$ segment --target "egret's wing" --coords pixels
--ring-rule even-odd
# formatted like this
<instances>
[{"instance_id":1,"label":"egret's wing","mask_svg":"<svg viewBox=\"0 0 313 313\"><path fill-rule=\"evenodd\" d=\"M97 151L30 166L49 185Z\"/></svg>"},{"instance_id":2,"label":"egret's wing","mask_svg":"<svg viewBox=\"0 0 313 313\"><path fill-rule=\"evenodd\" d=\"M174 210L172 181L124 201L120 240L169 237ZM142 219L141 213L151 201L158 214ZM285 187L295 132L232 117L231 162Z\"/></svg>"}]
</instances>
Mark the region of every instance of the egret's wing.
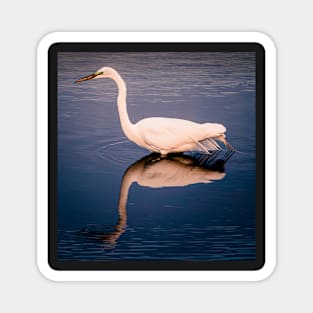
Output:
<instances>
[{"instance_id":1,"label":"egret's wing","mask_svg":"<svg viewBox=\"0 0 313 313\"><path fill-rule=\"evenodd\" d=\"M192 144L197 142L197 139L193 137L198 137L200 132L200 124L198 124L188 121L176 119L158 118L151 118L140 121L140 124L137 124L140 128L142 136L145 142L150 146L159 148L161 150L169 150L174 148L186 144Z\"/></svg>"},{"instance_id":2,"label":"egret's wing","mask_svg":"<svg viewBox=\"0 0 313 313\"><path fill-rule=\"evenodd\" d=\"M169 150L175 147L175 143L177 146L177 137L170 130L162 129L162 131L155 130L153 129L149 129L144 132L143 137L144 140L147 145L150 146L153 151Z\"/></svg>"},{"instance_id":3,"label":"egret's wing","mask_svg":"<svg viewBox=\"0 0 313 313\"><path fill-rule=\"evenodd\" d=\"M225 127L219 124L212 124L208 123L202 124L195 123L191 121L172 118L162 118L155 117L142 120L136 124L137 129L139 130L144 141L153 151L169 151L174 150L180 147L181 151L196 150L207 152L208 151L221 150L220 146L214 138L215 134L217 136L225 131Z\"/></svg>"},{"instance_id":4,"label":"egret's wing","mask_svg":"<svg viewBox=\"0 0 313 313\"><path fill-rule=\"evenodd\" d=\"M164 130L163 128L161 135L159 132L146 132L145 137L144 135L145 142L155 149L157 148L166 150L175 148L180 145L187 144L192 145L192 150L205 152L210 151L222 150L221 146L215 139L211 138L206 139L198 141L192 134L188 134L184 136L176 128L173 132L171 129Z\"/></svg>"}]
</instances>

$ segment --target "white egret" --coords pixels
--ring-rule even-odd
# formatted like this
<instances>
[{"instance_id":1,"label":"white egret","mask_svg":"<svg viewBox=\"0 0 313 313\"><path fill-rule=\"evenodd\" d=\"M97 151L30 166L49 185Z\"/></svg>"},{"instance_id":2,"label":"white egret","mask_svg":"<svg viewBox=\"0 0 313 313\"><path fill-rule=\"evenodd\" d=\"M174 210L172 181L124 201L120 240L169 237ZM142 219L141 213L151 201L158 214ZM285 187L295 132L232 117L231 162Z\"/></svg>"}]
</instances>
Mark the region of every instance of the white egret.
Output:
<instances>
[{"instance_id":1,"label":"white egret","mask_svg":"<svg viewBox=\"0 0 313 313\"><path fill-rule=\"evenodd\" d=\"M182 119L158 117L152 117L143 119L134 124L130 120L127 111L126 95L127 91L125 82L115 69L108 67L102 67L97 71L76 81L78 83L89 80L103 78L110 78L117 84L118 92L117 105L122 129L129 140L150 151L166 155L170 153L175 153L199 150L207 153L213 150L220 150L221 148L217 141L222 142L230 150L234 149L226 140L225 134L226 130L224 125L217 123L204 123L202 124Z\"/></svg>"}]
</instances>

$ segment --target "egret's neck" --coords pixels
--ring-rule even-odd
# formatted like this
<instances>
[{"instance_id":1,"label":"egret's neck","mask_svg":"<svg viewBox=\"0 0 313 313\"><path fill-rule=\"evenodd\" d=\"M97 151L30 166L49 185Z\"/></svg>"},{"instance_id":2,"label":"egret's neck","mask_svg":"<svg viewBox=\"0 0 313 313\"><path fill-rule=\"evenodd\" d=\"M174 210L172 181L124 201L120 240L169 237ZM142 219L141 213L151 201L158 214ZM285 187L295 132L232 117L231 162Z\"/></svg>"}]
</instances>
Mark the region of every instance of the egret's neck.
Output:
<instances>
[{"instance_id":1,"label":"egret's neck","mask_svg":"<svg viewBox=\"0 0 313 313\"><path fill-rule=\"evenodd\" d=\"M122 129L125 134L130 140L134 140L134 128L133 130L134 125L131 122L128 115L127 109L126 96L127 92L126 85L124 81L119 74L115 71L111 77L115 82L117 84L118 90L118 94L117 103L120 120Z\"/></svg>"}]
</instances>

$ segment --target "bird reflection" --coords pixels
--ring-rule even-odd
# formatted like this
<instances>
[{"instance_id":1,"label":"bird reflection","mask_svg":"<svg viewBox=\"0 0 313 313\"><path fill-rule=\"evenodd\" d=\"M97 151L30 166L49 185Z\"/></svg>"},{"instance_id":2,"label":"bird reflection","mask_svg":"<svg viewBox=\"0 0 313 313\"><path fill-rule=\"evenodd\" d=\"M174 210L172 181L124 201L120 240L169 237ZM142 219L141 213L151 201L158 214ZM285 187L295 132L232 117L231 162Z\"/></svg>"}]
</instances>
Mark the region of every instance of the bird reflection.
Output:
<instances>
[{"instance_id":1,"label":"bird reflection","mask_svg":"<svg viewBox=\"0 0 313 313\"><path fill-rule=\"evenodd\" d=\"M225 176L224 165L234 152L232 151L225 152L222 158L219 157L221 151L216 151L210 155L206 154L191 155L177 154L170 155L163 157L158 154L151 154L144 157L131 165L124 174L121 185L118 207L119 219L118 223L115 227L114 231L104 235L103 239L106 245L113 248L120 236L126 231L127 223L127 202L129 190L132 184L136 182L140 186L152 188L175 187L182 187L199 183L209 183L213 181L222 180Z\"/></svg>"}]
</instances>

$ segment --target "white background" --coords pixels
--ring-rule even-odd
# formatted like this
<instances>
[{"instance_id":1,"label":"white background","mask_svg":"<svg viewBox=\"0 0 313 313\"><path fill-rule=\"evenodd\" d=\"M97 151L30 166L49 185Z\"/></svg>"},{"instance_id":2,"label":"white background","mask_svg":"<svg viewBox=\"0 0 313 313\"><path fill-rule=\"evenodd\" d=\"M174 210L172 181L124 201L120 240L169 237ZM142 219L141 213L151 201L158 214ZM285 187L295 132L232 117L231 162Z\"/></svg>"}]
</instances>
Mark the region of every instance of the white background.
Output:
<instances>
[{"instance_id":1,"label":"white background","mask_svg":"<svg viewBox=\"0 0 313 313\"><path fill-rule=\"evenodd\" d=\"M282 1L188 1L188 7L181 1L129 1L124 3L117 1L62 1L42 2L29 0L2 2L0 10L1 36L0 81L0 141L1 145L0 162L0 182L1 186L0 209L1 297L0 306L1 312L83 312L97 310L123 312L190 312L194 311L235 312L299 311L304 312L312 311L311 287L313 251L311 242L312 234L312 202L310 182L312 167L310 160L311 144L310 140L312 103L311 95L313 52L311 7L309 1L286 2ZM253 283L55 283L42 278L36 267L35 238L35 100L36 91L35 78L36 45L41 37L48 32L64 30L71 31L241 31L263 31L272 37L278 49L278 246L278 266L273 275L263 282Z\"/></svg>"}]
</instances>

